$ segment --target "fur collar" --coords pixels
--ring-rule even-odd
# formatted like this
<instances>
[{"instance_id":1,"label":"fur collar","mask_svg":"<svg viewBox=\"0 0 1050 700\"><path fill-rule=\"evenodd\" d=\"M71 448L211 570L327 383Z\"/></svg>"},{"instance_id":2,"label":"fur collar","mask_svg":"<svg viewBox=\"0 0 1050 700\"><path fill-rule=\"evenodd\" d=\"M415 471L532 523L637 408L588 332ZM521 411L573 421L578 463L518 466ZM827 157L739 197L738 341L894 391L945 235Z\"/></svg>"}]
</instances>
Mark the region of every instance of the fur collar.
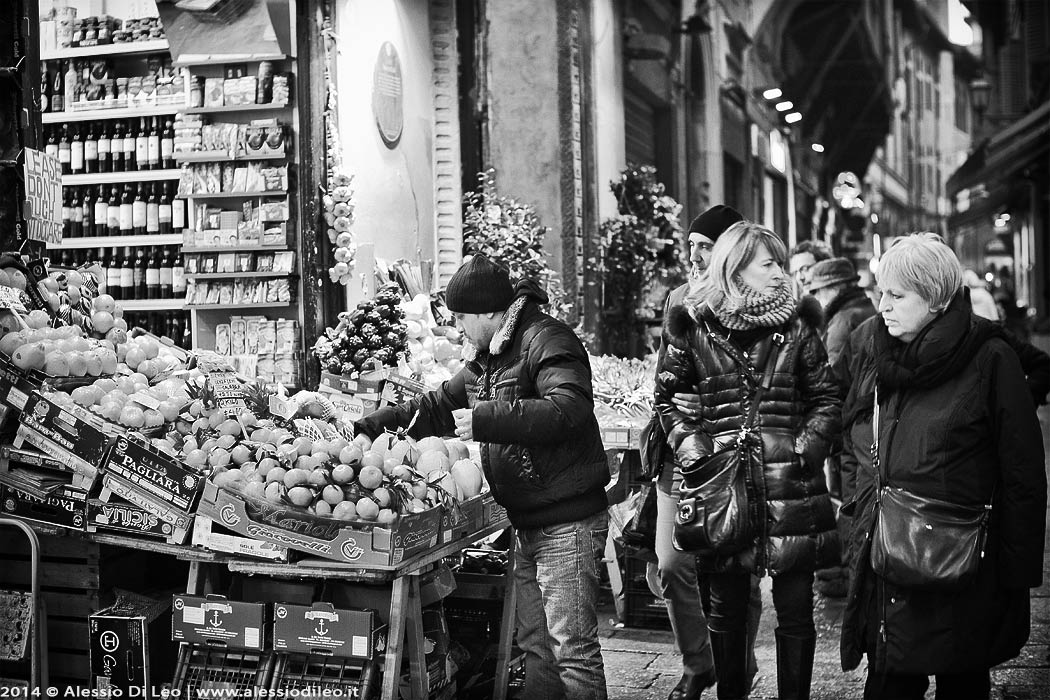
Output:
<instances>
[{"instance_id":1,"label":"fur collar","mask_svg":"<svg viewBox=\"0 0 1050 700\"><path fill-rule=\"evenodd\" d=\"M668 311L666 322L667 330L672 337L684 338L698 327L700 316L710 319L715 319L715 315L706 304L702 304L698 307L685 304L679 304L671 307ZM805 295L797 303L792 319L797 318L803 323L811 328L818 329L822 326L824 320L820 304L812 295Z\"/></svg>"},{"instance_id":2,"label":"fur collar","mask_svg":"<svg viewBox=\"0 0 1050 700\"><path fill-rule=\"evenodd\" d=\"M540 304L547 303L548 297L544 290L532 280L523 279L517 283L515 289L516 297L505 313L499 325L488 346L488 353L493 356L503 353L511 344L525 310L530 301ZM465 347L463 354L464 361L471 361L476 359L480 352L476 346L468 342Z\"/></svg>"}]
</instances>

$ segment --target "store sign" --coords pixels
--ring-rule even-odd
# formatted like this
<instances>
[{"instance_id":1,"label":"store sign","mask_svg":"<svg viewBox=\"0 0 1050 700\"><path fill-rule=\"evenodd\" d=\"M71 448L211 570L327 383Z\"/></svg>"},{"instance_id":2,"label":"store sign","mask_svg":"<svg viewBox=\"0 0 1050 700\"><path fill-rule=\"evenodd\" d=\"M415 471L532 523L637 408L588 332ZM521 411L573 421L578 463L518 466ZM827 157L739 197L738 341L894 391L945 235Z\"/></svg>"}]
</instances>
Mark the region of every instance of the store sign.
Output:
<instances>
[{"instance_id":1,"label":"store sign","mask_svg":"<svg viewBox=\"0 0 1050 700\"><path fill-rule=\"evenodd\" d=\"M780 131L775 129L769 132L769 149L770 165L778 171L782 173L787 173L787 143L783 135Z\"/></svg>"},{"instance_id":2,"label":"store sign","mask_svg":"<svg viewBox=\"0 0 1050 700\"><path fill-rule=\"evenodd\" d=\"M59 161L46 153L26 148L24 169L26 196L24 214L28 227L28 239L54 244L61 244L62 234L61 187L61 173Z\"/></svg>"},{"instance_id":3,"label":"store sign","mask_svg":"<svg viewBox=\"0 0 1050 700\"><path fill-rule=\"evenodd\" d=\"M403 80L400 62L396 48L389 42L384 42L380 49L374 70L373 83L372 106L380 136L387 147L393 149L398 143L402 133L404 120L403 113Z\"/></svg>"}]
</instances>

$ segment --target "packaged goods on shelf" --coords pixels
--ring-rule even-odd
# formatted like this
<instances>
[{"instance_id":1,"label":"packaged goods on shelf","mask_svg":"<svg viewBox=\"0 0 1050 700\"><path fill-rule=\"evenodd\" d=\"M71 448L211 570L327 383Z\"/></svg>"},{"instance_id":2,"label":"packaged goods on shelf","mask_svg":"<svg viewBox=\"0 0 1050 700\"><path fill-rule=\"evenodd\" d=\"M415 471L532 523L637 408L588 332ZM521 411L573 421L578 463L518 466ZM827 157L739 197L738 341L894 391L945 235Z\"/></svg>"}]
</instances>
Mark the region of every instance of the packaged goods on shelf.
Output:
<instances>
[{"instance_id":1,"label":"packaged goods on shelf","mask_svg":"<svg viewBox=\"0 0 1050 700\"><path fill-rule=\"evenodd\" d=\"M194 520L191 543L196 546L212 551L264 559L285 563L292 561L291 550L284 546L230 533L206 516L197 515Z\"/></svg>"},{"instance_id":2,"label":"packaged goods on shelf","mask_svg":"<svg viewBox=\"0 0 1050 700\"><path fill-rule=\"evenodd\" d=\"M86 531L91 532L107 532L134 536L160 539L172 544L183 544L186 540L186 534L171 523L141 507L114 497L108 502L95 498L88 498L86 506Z\"/></svg>"}]
</instances>

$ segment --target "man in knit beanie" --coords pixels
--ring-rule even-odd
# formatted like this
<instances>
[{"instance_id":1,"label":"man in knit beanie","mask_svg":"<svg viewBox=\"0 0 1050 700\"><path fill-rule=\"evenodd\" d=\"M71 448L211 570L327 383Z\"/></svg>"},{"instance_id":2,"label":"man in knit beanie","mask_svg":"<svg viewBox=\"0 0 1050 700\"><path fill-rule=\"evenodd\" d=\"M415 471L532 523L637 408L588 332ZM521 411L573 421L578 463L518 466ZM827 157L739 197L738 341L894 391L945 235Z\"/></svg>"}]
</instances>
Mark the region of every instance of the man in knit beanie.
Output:
<instances>
[{"instance_id":1,"label":"man in knit beanie","mask_svg":"<svg viewBox=\"0 0 1050 700\"><path fill-rule=\"evenodd\" d=\"M604 488L610 475L594 412L590 367L587 352L570 327L541 311L549 297L533 280L521 280L513 285L506 269L486 256L475 255L452 276L445 291L446 303L473 349L463 369L439 388L403 404L379 410L355 423L357 431L374 438L387 429L406 428L411 437L454 435L480 443L481 464L495 500L506 508L516 535L514 579L517 598L517 643L526 655L525 698L539 697L605 700L607 693L597 623L598 573L608 534L607 503Z\"/></svg>"}]
</instances>

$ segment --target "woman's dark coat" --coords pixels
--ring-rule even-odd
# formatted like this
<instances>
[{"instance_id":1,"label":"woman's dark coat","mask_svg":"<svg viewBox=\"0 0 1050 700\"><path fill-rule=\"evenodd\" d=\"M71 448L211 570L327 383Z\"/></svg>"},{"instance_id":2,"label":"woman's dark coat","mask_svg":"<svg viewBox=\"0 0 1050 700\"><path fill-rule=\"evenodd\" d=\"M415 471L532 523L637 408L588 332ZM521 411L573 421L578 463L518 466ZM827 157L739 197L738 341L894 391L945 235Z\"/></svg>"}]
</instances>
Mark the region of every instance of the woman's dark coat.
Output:
<instances>
[{"instance_id":1,"label":"woman's dark coat","mask_svg":"<svg viewBox=\"0 0 1050 700\"><path fill-rule=\"evenodd\" d=\"M842 665L847 670L857 667L866 652L874 672L919 674L956 673L989 668L1017 655L1029 634L1029 588L1041 585L1047 486L1040 428L1017 356L996 331L978 327L988 322L971 316L968 300L961 294L942 316L932 322L913 342L916 360L931 368L951 365L952 350L965 346L966 334L981 333L990 337L975 347L968 357L956 355L957 370L941 371L931 387L913 381L898 389L884 384L880 370L879 455L889 482L920 495L977 506L987 502L998 482L985 557L974 585L956 594L917 591L894 586L874 574L870 566L870 535L875 523L875 484L870 451L872 440L872 402L876 372L876 336L884 322L878 316L862 324L852 336L847 364L851 384L844 408L844 461L852 461L858 477L856 499L842 508L855 516L849 544L851 578L841 642Z\"/></svg>"},{"instance_id":2,"label":"woman's dark coat","mask_svg":"<svg viewBox=\"0 0 1050 700\"><path fill-rule=\"evenodd\" d=\"M708 571L748 571L775 574L786 571L810 571L838 560L839 550L834 514L822 469L828 443L839 431L839 395L817 328L819 312L796 315L782 327L772 330L746 350L720 343L709 333L714 316L695 316L697 310L678 305L670 310L664 333L664 352L656 383L656 407L679 466L689 469L715 452L734 443L744 423L765 362L776 340L782 340L770 386L762 398L758 418L762 438L751 443L753 463L759 465L752 477L760 498L753 524L757 533L753 547L730 557L715 560L701 557L699 566ZM677 410L671 400L676 392L700 394L702 416L696 420ZM748 365L742 368L732 354L742 357ZM796 454L796 443L803 455Z\"/></svg>"}]
</instances>

